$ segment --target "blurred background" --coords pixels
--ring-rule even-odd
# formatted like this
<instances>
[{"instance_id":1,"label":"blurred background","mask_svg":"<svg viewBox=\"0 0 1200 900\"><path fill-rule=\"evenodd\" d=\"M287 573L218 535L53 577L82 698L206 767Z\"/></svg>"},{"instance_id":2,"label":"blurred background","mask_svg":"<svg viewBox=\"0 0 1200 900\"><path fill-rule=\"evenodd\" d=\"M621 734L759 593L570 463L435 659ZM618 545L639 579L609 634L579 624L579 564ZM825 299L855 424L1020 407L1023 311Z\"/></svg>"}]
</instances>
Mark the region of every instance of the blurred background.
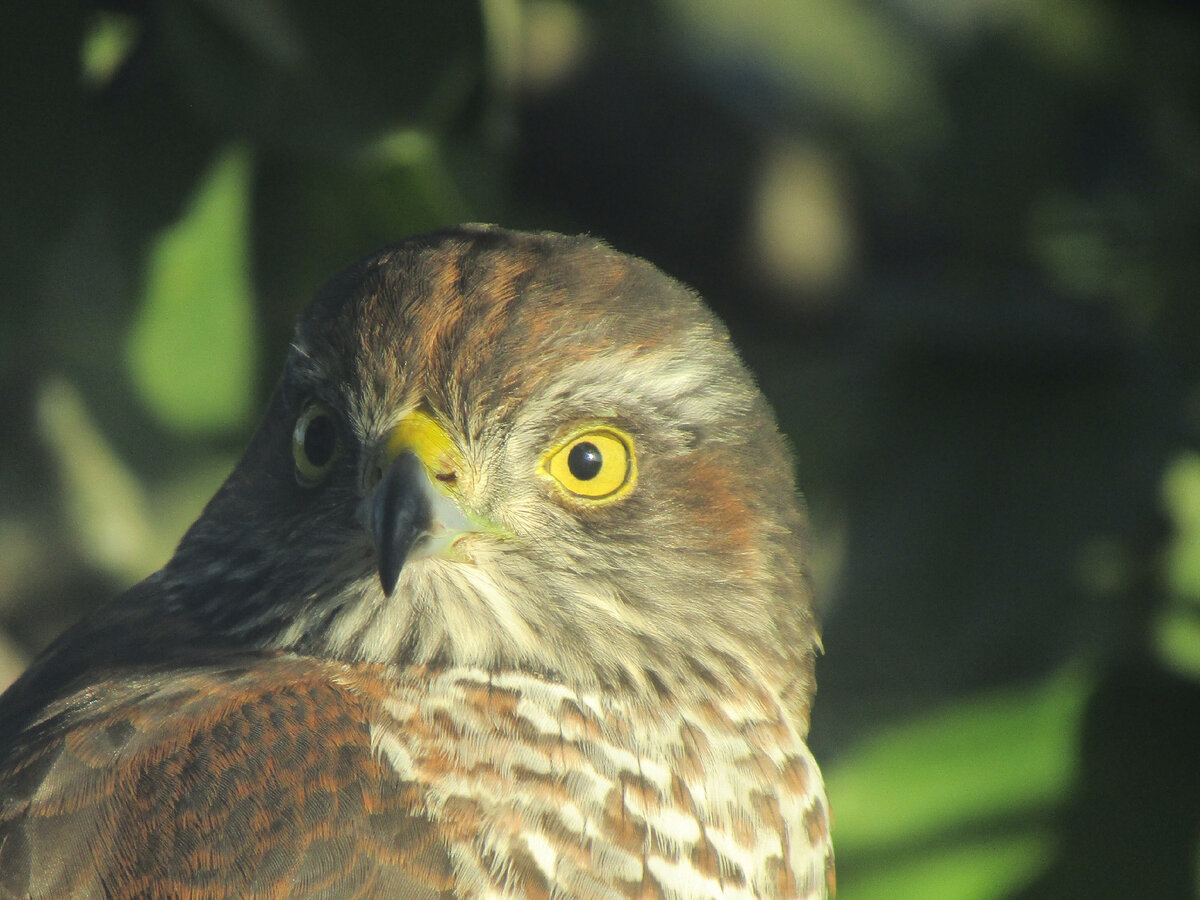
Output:
<instances>
[{"instance_id":1,"label":"blurred background","mask_svg":"<svg viewBox=\"0 0 1200 900\"><path fill-rule=\"evenodd\" d=\"M157 568L239 454L276 379L295 314L323 280L354 259L415 232L462 220L597 234L696 286L726 321L796 447L797 477L810 503L826 643L811 742L825 770L834 814L841 898L1183 898L1200 896L1200 73L1200 22L1191 3L1162 0L422 0L344 4L280 0L117 1L13 6L0 74L0 685L80 612Z\"/></svg>"}]
</instances>

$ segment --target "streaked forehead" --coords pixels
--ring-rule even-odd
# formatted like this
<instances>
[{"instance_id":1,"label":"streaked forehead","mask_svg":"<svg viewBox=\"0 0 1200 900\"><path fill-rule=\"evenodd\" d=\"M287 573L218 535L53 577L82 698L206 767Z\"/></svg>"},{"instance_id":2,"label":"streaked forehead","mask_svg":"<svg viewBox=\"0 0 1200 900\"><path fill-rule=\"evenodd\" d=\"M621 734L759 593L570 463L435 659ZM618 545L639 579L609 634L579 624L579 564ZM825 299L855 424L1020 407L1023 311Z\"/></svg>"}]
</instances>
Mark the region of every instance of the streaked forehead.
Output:
<instances>
[{"instance_id":1,"label":"streaked forehead","mask_svg":"<svg viewBox=\"0 0 1200 900\"><path fill-rule=\"evenodd\" d=\"M714 332L723 333L691 293L647 263L616 252L594 239L466 228L417 239L376 255L340 274L319 294L298 329L294 363L322 382L356 386L367 403L401 406L419 396L456 405L469 399L501 405L518 400L554 378L564 368L621 349L622 353L656 355L673 345L679 351L690 337L711 341Z\"/></svg>"}]
</instances>

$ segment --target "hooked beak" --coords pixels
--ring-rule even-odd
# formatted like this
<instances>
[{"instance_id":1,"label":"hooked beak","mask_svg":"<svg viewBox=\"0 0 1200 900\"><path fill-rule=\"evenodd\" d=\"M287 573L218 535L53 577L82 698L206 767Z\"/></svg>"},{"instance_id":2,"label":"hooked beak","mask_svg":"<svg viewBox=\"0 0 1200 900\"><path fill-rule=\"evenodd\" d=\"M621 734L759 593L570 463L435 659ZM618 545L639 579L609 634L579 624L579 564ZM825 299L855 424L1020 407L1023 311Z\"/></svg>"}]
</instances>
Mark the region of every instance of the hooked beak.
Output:
<instances>
[{"instance_id":1,"label":"hooked beak","mask_svg":"<svg viewBox=\"0 0 1200 900\"><path fill-rule=\"evenodd\" d=\"M367 499L364 509L366 524L373 538L380 578L385 596L391 596L404 565L412 560L445 553L461 534L479 530L465 515L445 484L454 482L461 467L461 456L442 428L432 416L419 410L408 415L388 435L380 454L381 479Z\"/></svg>"}]
</instances>

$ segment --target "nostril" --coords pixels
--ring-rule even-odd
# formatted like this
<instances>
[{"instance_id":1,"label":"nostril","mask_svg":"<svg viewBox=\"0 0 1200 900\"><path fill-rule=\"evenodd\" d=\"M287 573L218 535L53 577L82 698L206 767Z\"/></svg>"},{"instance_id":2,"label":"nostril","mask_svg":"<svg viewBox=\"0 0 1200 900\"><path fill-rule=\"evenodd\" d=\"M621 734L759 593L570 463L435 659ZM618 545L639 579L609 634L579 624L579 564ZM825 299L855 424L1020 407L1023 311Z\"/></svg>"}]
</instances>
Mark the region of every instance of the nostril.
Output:
<instances>
[{"instance_id":1,"label":"nostril","mask_svg":"<svg viewBox=\"0 0 1200 900\"><path fill-rule=\"evenodd\" d=\"M369 491L373 491L379 485L383 478L383 467L377 463L372 465L367 469L364 487Z\"/></svg>"},{"instance_id":2,"label":"nostril","mask_svg":"<svg viewBox=\"0 0 1200 900\"><path fill-rule=\"evenodd\" d=\"M438 481L449 484L454 484L457 480L457 474L453 470L448 472L440 472L435 474L435 477Z\"/></svg>"}]
</instances>

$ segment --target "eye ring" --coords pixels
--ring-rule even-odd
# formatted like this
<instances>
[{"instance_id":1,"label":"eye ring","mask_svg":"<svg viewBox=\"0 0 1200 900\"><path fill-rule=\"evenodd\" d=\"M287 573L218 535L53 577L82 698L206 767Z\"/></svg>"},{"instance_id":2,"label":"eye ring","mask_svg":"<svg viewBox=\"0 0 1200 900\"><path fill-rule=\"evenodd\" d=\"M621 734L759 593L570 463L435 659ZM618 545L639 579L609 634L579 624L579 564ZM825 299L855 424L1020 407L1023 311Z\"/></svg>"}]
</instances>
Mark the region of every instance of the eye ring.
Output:
<instances>
[{"instance_id":1,"label":"eye ring","mask_svg":"<svg viewBox=\"0 0 1200 900\"><path fill-rule=\"evenodd\" d=\"M610 502L627 494L636 483L636 460L631 436L611 426L593 426L575 432L548 451L543 458L543 468L571 498L594 503Z\"/></svg>"},{"instance_id":2,"label":"eye ring","mask_svg":"<svg viewBox=\"0 0 1200 900\"><path fill-rule=\"evenodd\" d=\"M297 480L302 486L312 487L323 481L332 469L340 454L341 442L337 421L331 409L324 404L314 400L306 403L297 419L293 432L292 448Z\"/></svg>"}]
</instances>

